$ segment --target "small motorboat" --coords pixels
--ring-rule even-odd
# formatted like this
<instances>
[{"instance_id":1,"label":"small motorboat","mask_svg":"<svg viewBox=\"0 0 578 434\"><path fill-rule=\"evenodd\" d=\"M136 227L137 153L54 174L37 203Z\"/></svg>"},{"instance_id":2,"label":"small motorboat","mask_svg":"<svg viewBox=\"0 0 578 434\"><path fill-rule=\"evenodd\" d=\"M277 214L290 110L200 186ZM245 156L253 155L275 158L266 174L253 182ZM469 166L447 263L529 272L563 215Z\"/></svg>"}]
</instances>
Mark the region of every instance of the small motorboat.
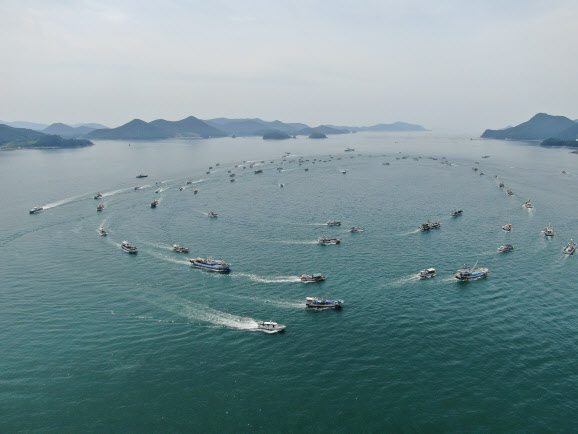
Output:
<instances>
[{"instance_id":1,"label":"small motorboat","mask_svg":"<svg viewBox=\"0 0 578 434\"><path fill-rule=\"evenodd\" d=\"M510 223L508 223L502 226L502 230L507 231L505 232L509 232L512 231L513 227L514 226Z\"/></svg>"},{"instance_id":2,"label":"small motorboat","mask_svg":"<svg viewBox=\"0 0 578 434\"><path fill-rule=\"evenodd\" d=\"M346 174L348 172L344 169L343 169L339 171L343 174Z\"/></svg>"},{"instance_id":3,"label":"small motorboat","mask_svg":"<svg viewBox=\"0 0 578 434\"><path fill-rule=\"evenodd\" d=\"M469 267L465 265L463 269L458 270L454 275L457 280L461 281L465 281L481 279L487 277L489 270L488 268L475 268L477 264L472 267Z\"/></svg>"},{"instance_id":4,"label":"small motorboat","mask_svg":"<svg viewBox=\"0 0 578 434\"><path fill-rule=\"evenodd\" d=\"M145 174L144 174L140 174L135 177L137 178L145 178L149 176Z\"/></svg>"},{"instance_id":5,"label":"small motorboat","mask_svg":"<svg viewBox=\"0 0 578 434\"><path fill-rule=\"evenodd\" d=\"M185 188L181 186L179 189L179 191L183 191L184 189Z\"/></svg>"},{"instance_id":6,"label":"small motorboat","mask_svg":"<svg viewBox=\"0 0 578 434\"><path fill-rule=\"evenodd\" d=\"M307 297L305 303L307 308L320 309L342 309L343 305L343 300L327 300L324 298L311 297Z\"/></svg>"},{"instance_id":7,"label":"small motorboat","mask_svg":"<svg viewBox=\"0 0 578 434\"><path fill-rule=\"evenodd\" d=\"M187 253L189 252L189 248L184 247L178 244L175 244L172 246L172 250L178 252L183 253Z\"/></svg>"},{"instance_id":8,"label":"small motorboat","mask_svg":"<svg viewBox=\"0 0 578 434\"><path fill-rule=\"evenodd\" d=\"M102 211L105 207L105 205L103 204L99 204L96 209L98 211Z\"/></svg>"},{"instance_id":9,"label":"small motorboat","mask_svg":"<svg viewBox=\"0 0 578 434\"><path fill-rule=\"evenodd\" d=\"M254 170L255 175L256 174L260 174L263 173L263 170L261 169L258 169Z\"/></svg>"},{"instance_id":10,"label":"small motorboat","mask_svg":"<svg viewBox=\"0 0 578 434\"><path fill-rule=\"evenodd\" d=\"M350 228L347 230L350 232L363 232L364 230L364 228L362 227L354 226Z\"/></svg>"},{"instance_id":11,"label":"small motorboat","mask_svg":"<svg viewBox=\"0 0 578 434\"><path fill-rule=\"evenodd\" d=\"M101 236L105 236L108 235L107 231L102 227L99 228L99 233Z\"/></svg>"},{"instance_id":12,"label":"small motorboat","mask_svg":"<svg viewBox=\"0 0 578 434\"><path fill-rule=\"evenodd\" d=\"M304 171L309 171L309 168L305 168Z\"/></svg>"},{"instance_id":13,"label":"small motorboat","mask_svg":"<svg viewBox=\"0 0 578 434\"><path fill-rule=\"evenodd\" d=\"M208 217L214 218L218 217L218 214L215 212L211 210L210 212L209 210Z\"/></svg>"},{"instance_id":14,"label":"small motorboat","mask_svg":"<svg viewBox=\"0 0 578 434\"><path fill-rule=\"evenodd\" d=\"M513 191L510 189L508 189L507 192L508 195L514 195Z\"/></svg>"},{"instance_id":15,"label":"small motorboat","mask_svg":"<svg viewBox=\"0 0 578 434\"><path fill-rule=\"evenodd\" d=\"M230 182L234 182L237 180L235 178L231 178L230 181Z\"/></svg>"},{"instance_id":16,"label":"small motorboat","mask_svg":"<svg viewBox=\"0 0 578 434\"><path fill-rule=\"evenodd\" d=\"M345 150L345 152L352 152L356 150L353 148L347 147Z\"/></svg>"},{"instance_id":17,"label":"small motorboat","mask_svg":"<svg viewBox=\"0 0 578 434\"><path fill-rule=\"evenodd\" d=\"M325 280L326 276L325 276L320 273L315 273L313 274L303 274L299 279L303 282L319 282Z\"/></svg>"},{"instance_id":18,"label":"small motorboat","mask_svg":"<svg viewBox=\"0 0 578 434\"><path fill-rule=\"evenodd\" d=\"M123 241L121 245L121 248L122 250L131 254L136 254L138 251L137 247L132 245L127 242L129 241Z\"/></svg>"},{"instance_id":19,"label":"small motorboat","mask_svg":"<svg viewBox=\"0 0 578 434\"><path fill-rule=\"evenodd\" d=\"M441 228L441 222L432 222L434 223L427 221L429 222L420 225L420 230L423 231L427 231Z\"/></svg>"},{"instance_id":20,"label":"small motorboat","mask_svg":"<svg viewBox=\"0 0 578 434\"><path fill-rule=\"evenodd\" d=\"M35 214L41 212L44 208L40 206L37 206L33 208L29 211L29 214Z\"/></svg>"},{"instance_id":21,"label":"small motorboat","mask_svg":"<svg viewBox=\"0 0 578 434\"><path fill-rule=\"evenodd\" d=\"M461 209L457 209L451 212L450 211L450 216L454 217L459 216L461 216L463 214L463 210Z\"/></svg>"},{"instance_id":22,"label":"small motorboat","mask_svg":"<svg viewBox=\"0 0 578 434\"><path fill-rule=\"evenodd\" d=\"M419 274L419 278L422 279L431 278L435 276L437 272L435 268L429 268L427 269L421 270Z\"/></svg>"},{"instance_id":23,"label":"small motorboat","mask_svg":"<svg viewBox=\"0 0 578 434\"><path fill-rule=\"evenodd\" d=\"M329 245L340 244L341 238L324 236L322 236L318 238L318 243L324 245Z\"/></svg>"},{"instance_id":24,"label":"small motorboat","mask_svg":"<svg viewBox=\"0 0 578 434\"><path fill-rule=\"evenodd\" d=\"M197 194L199 190L197 189L196 189L192 192L195 194Z\"/></svg>"},{"instance_id":25,"label":"small motorboat","mask_svg":"<svg viewBox=\"0 0 578 434\"><path fill-rule=\"evenodd\" d=\"M510 244L505 244L501 246L498 249L499 252L509 252L513 250L514 250L514 246Z\"/></svg>"},{"instance_id":26,"label":"small motorboat","mask_svg":"<svg viewBox=\"0 0 578 434\"><path fill-rule=\"evenodd\" d=\"M504 188L505 186L503 182L500 182L499 185L500 188Z\"/></svg>"},{"instance_id":27,"label":"small motorboat","mask_svg":"<svg viewBox=\"0 0 578 434\"><path fill-rule=\"evenodd\" d=\"M340 221L330 220L326 223L326 225L331 226L340 226L341 224L341 222Z\"/></svg>"},{"instance_id":28,"label":"small motorboat","mask_svg":"<svg viewBox=\"0 0 578 434\"><path fill-rule=\"evenodd\" d=\"M188 185L191 185L192 183L192 181L186 181L187 186Z\"/></svg>"},{"instance_id":29,"label":"small motorboat","mask_svg":"<svg viewBox=\"0 0 578 434\"><path fill-rule=\"evenodd\" d=\"M100 192L98 193L95 195L94 196L95 201L97 199L101 199L103 196Z\"/></svg>"},{"instance_id":30,"label":"small motorboat","mask_svg":"<svg viewBox=\"0 0 578 434\"><path fill-rule=\"evenodd\" d=\"M154 199L150 204L151 209L152 208L156 208L159 203L158 200Z\"/></svg>"},{"instance_id":31,"label":"small motorboat","mask_svg":"<svg viewBox=\"0 0 578 434\"><path fill-rule=\"evenodd\" d=\"M161 192L161 191L160 187L159 189L155 190L155 194L157 194Z\"/></svg>"},{"instance_id":32,"label":"small motorboat","mask_svg":"<svg viewBox=\"0 0 578 434\"><path fill-rule=\"evenodd\" d=\"M141 186L138 186L134 187L135 192L136 190L140 190L143 188Z\"/></svg>"},{"instance_id":33,"label":"small motorboat","mask_svg":"<svg viewBox=\"0 0 578 434\"><path fill-rule=\"evenodd\" d=\"M531 202L529 198L527 201L526 200L522 206L525 208L530 209L534 208L533 204Z\"/></svg>"},{"instance_id":34,"label":"small motorboat","mask_svg":"<svg viewBox=\"0 0 578 434\"><path fill-rule=\"evenodd\" d=\"M543 231L545 236L549 237L553 237L555 234L554 228L552 227L550 223L549 224Z\"/></svg>"},{"instance_id":35,"label":"small motorboat","mask_svg":"<svg viewBox=\"0 0 578 434\"><path fill-rule=\"evenodd\" d=\"M568 254L570 255L574 253L576 249L577 245L577 243L572 240L574 239L571 239L569 243L564 247L563 252L564 254Z\"/></svg>"},{"instance_id":36,"label":"small motorboat","mask_svg":"<svg viewBox=\"0 0 578 434\"><path fill-rule=\"evenodd\" d=\"M229 176L232 178L233 178L237 175L235 173L231 173Z\"/></svg>"},{"instance_id":37,"label":"small motorboat","mask_svg":"<svg viewBox=\"0 0 578 434\"><path fill-rule=\"evenodd\" d=\"M230 266L225 261L213 259L212 257L202 258L198 257L193 259L189 259L191 264L196 267L218 272L227 273L231 271Z\"/></svg>"},{"instance_id":38,"label":"small motorboat","mask_svg":"<svg viewBox=\"0 0 578 434\"><path fill-rule=\"evenodd\" d=\"M262 321L257 323L257 329L259 330L270 334L284 332L286 328L286 326L277 323L272 321Z\"/></svg>"}]
</instances>

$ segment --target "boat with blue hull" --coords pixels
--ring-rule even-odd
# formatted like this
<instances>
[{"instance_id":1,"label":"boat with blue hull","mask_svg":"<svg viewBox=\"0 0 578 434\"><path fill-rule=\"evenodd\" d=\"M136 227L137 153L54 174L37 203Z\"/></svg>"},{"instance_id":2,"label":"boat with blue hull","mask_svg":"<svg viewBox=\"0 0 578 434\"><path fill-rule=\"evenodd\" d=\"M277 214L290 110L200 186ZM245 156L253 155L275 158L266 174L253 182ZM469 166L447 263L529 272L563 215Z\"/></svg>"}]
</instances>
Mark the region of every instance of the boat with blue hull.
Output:
<instances>
[{"instance_id":1,"label":"boat with blue hull","mask_svg":"<svg viewBox=\"0 0 578 434\"><path fill-rule=\"evenodd\" d=\"M314 309L341 309L343 304L343 300L329 300L322 298L310 297L306 297L306 307Z\"/></svg>"},{"instance_id":2,"label":"boat with blue hull","mask_svg":"<svg viewBox=\"0 0 578 434\"><path fill-rule=\"evenodd\" d=\"M325 280L326 277L320 273L315 273L311 274L303 274L299 279L303 282L319 282Z\"/></svg>"},{"instance_id":3,"label":"boat with blue hull","mask_svg":"<svg viewBox=\"0 0 578 434\"><path fill-rule=\"evenodd\" d=\"M464 264L464 267L456 272L454 276L459 281L466 281L482 279L487 277L489 270L488 268L476 268L477 262L473 267L469 267Z\"/></svg>"},{"instance_id":4,"label":"boat with blue hull","mask_svg":"<svg viewBox=\"0 0 578 434\"><path fill-rule=\"evenodd\" d=\"M191 264L196 267L205 269L211 271L226 273L231 271L229 264L222 260L217 260L211 257L203 258L198 257L190 260Z\"/></svg>"}]
</instances>

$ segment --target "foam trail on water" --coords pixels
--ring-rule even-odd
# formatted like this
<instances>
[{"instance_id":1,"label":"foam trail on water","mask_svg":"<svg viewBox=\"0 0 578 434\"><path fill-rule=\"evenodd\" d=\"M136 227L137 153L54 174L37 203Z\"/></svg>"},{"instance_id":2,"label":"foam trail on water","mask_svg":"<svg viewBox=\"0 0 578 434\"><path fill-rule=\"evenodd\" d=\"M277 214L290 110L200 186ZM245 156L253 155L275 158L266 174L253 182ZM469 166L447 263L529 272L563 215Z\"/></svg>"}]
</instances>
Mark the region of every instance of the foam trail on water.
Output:
<instances>
[{"instance_id":1,"label":"foam trail on water","mask_svg":"<svg viewBox=\"0 0 578 434\"><path fill-rule=\"evenodd\" d=\"M185 265L189 266L192 264L187 260L179 259L176 257L170 257L162 255L157 254L153 252L147 252L147 253L156 258L163 261L172 263L180 265Z\"/></svg>"},{"instance_id":2,"label":"foam trail on water","mask_svg":"<svg viewBox=\"0 0 578 434\"><path fill-rule=\"evenodd\" d=\"M399 236L405 236L418 233L422 231L418 228L419 229L416 229L410 232L399 234Z\"/></svg>"},{"instance_id":3,"label":"foam trail on water","mask_svg":"<svg viewBox=\"0 0 578 434\"><path fill-rule=\"evenodd\" d=\"M235 273L234 276L246 277L253 281L257 282L266 283L291 283L300 282L300 276L283 276L263 277L248 273Z\"/></svg>"},{"instance_id":4,"label":"foam trail on water","mask_svg":"<svg viewBox=\"0 0 578 434\"><path fill-rule=\"evenodd\" d=\"M48 209L74 202L78 201L86 197L86 194L82 194L84 195L79 195L53 202L42 206L45 210Z\"/></svg>"},{"instance_id":5,"label":"foam trail on water","mask_svg":"<svg viewBox=\"0 0 578 434\"><path fill-rule=\"evenodd\" d=\"M104 193L101 195L104 197L108 197L116 195L121 193L131 191L129 190L134 190L133 186L132 188L126 188L113 191Z\"/></svg>"}]
</instances>

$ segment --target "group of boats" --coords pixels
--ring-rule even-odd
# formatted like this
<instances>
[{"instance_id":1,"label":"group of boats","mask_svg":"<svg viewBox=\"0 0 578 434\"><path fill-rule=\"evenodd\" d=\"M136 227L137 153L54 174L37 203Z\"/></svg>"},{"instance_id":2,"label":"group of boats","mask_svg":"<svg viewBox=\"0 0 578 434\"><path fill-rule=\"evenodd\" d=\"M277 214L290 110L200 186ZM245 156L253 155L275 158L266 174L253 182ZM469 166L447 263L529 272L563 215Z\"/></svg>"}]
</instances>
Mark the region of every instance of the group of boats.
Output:
<instances>
[{"instance_id":1,"label":"group of boats","mask_svg":"<svg viewBox=\"0 0 578 434\"><path fill-rule=\"evenodd\" d=\"M489 270L488 268L476 268L477 263L472 267L465 265L464 264L463 268L454 273L454 277L459 281L465 282L466 281L481 279L487 277ZM426 268L428 269L421 270L418 275L419 279L426 279L435 277L438 271L434 268Z\"/></svg>"}]
</instances>

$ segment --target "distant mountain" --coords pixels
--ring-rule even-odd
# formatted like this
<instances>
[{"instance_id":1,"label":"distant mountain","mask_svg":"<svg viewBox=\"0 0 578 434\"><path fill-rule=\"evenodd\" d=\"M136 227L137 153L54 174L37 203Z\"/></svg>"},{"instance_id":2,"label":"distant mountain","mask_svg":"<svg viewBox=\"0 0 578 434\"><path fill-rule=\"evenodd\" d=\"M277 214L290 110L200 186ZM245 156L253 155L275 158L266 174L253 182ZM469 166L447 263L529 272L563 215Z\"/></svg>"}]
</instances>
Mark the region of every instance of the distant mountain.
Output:
<instances>
[{"instance_id":1,"label":"distant mountain","mask_svg":"<svg viewBox=\"0 0 578 434\"><path fill-rule=\"evenodd\" d=\"M305 124L299 123L284 123L277 120L270 122L262 120L258 118L250 119L239 119L217 118L204 121L208 124L225 132L229 135L244 136L261 136L268 132L276 131L280 131L290 135L294 135L299 134L299 131L309 127Z\"/></svg>"},{"instance_id":2,"label":"distant mountain","mask_svg":"<svg viewBox=\"0 0 578 434\"><path fill-rule=\"evenodd\" d=\"M174 136L164 130L139 119L135 119L117 128L107 129L98 129L91 132L85 136L91 139L118 140L151 140L166 139Z\"/></svg>"},{"instance_id":3,"label":"distant mountain","mask_svg":"<svg viewBox=\"0 0 578 434\"><path fill-rule=\"evenodd\" d=\"M88 140L82 139L66 139L56 135L50 135L30 129L18 128L14 128L0 123L0 149L9 149L26 147L33 148L64 148L89 146L94 144Z\"/></svg>"},{"instance_id":4,"label":"distant mountain","mask_svg":"<svg viewBox=\"0 0 578 434\"><path fill-rule=\"evenodd\" d=\"M2 124L10 126L16 128L21 128L30 129L38 131L42 131L44 129L48 126L47 124L35 123L31 122L21 121L10 122L0 121L0 124Z\"/></svg>"},{"instance_id":5,"label":"distant mountain","mask_svg":"<svg viewBox=\"0 0 578 434\"><path fill-rule=\"evenodd\" d=\"M315 131L309 135L310 140L311 139L326 139L327 137L324 133Z\"/></svg>"},{"instance_id":6,"label":"distant mountain","mask_svg":"<svg viewBox=\"0 0 578 434\"><path fill-rule=\"evenodd\" d=\"M513 127L502 130L487 130L482 134L481 138L524 140L543 140L554 137L558 137L563 131L577 125L575 122L568 118L563 116L553 116L543 113L537 114L528 121Z\"/></svg>"},{"instance_id":7,"label":"distant mountain","mask_svg":"<svg viewBox=\"0 0 578 434\"><path fill-rule=\"evenodd\" d=\"M182 137L223 137L227 134L219 130L192 116L179 121L170 121L159 119L148 123L139 119L135 119L126 124L116 128L108 129L98 129L88 133L86 137L94 139L117 140L155 140Z\"/></svg>"},{"instance_id":8,"label":"distant mountain","mask_svg":"<svg viewBox=\"0 0 578 434\"><path fill-rule=\"evenodd\" d=\"M567 140L577 140L578 138L578 124L574 120L574 125L572 125L559 133L556 137L557 138Z\"/></svg>"},{"instance_id":9,"label":"distant mountain","mask_svg":"<svg viewBox=\"0 0 578 434\"><path fill-rule=\"evenodd\" d=\"M542 140L541 146L554 147L568 147L577 148L578 146L578 141L575 139L571 140L567 140L556 138L550 138L543 141Z\"/></svg>"},{"instance_id":10,"label":"distant mountain","mask_svg":"<svg viewBox=\"0 0 578 434\"><path fill-rule=\"evenodd\" d=\"M85 126L80 126L75 128L65 124L61 123L54 123L42 131L43 133L48 134L58 135L62 137L72 138L75 137L81 137L96 129Z\"/></svg>"},{"instance_id":11,"label":"distant mountain","mask_svg":"<svg viewBox=\"0 0 578 434\"><path fill-rule=\"evenodd\" d=\"M319 126L314 128L307 127L300 130L297 134L306 135L310 135L315 132L322 133L326 135L339 134L345 134L349 133L349 131L328 126L324 125Z\"/></svg>"},{"instance_id":12,"label":"distant mountain","mask_svg":"<svg viewBox=\"0 0 578 434\"><path fill-rule=\"evenodd\" d=\"M97 129L105 129L110 128L106 126L98 123L79 123L75 124L69 125L75 128L82 127L84 126L85 127L91 128L92 130Z\"/></svg>"},{"instance_id":13,"label":"distant mountain","mask_svg":"<svg viewBox=\"0 0 578 434\"><path fill-rule=\"evenodd\" d=\"M391 124L383 124L383 123L371 126L354 127L346 126L338 126L330 125L331 127L339 129L346 130L353 132L361 131L378 132L400 132L423 131L431 131L420 125L406 123L404 122L395 122Z\"/></svg>"},{"instance_id":14,"label":"distant mountain","mask_svg":"<svg viewBox=\"0 0 578 434\"><path fill-rule=\"evenodd\" d=\"M179 121L169 121L161 119L150 122L149 124L165 131L172 137L201 137L205 138L212 137L222 137L227 135L226 133L200 120L193 116L191 116Z\"/></svg>"}]
</instances>

